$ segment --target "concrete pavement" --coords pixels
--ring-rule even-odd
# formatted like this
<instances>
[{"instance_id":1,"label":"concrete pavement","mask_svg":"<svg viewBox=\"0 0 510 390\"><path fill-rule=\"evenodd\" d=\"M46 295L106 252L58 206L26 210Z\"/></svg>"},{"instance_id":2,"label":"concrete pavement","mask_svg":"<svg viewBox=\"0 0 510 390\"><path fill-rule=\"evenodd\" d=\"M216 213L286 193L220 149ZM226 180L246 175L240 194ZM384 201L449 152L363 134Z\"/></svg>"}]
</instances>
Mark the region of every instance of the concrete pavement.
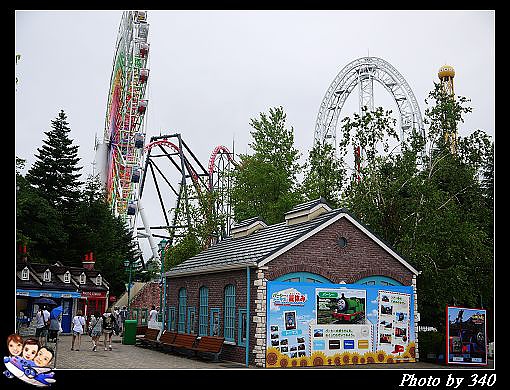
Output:
<instances>
[{"instance_id":1,"label":"concrete pavement","mask_svg":"<svg viewBox=\"0 0 510 390\"><path fill-rule=\"evenodd\" d=\"M217 362L195 357L188 357L175 353L165 352L158 350L131 345L122 345L120 336L112 336L112 351L104 351L103 337L101 336L96 352L93 352L91 338L87 335L83 335L80 351L71 351L71 344L72 336L60 335L57 347L56 364L56 369L247 369L244 364L223 361ZM494 360L489 359L488 366L481 367L471 366L449 366L426 362L387 364L377 364L333 367L327 366L319 367L297 368L296 369L386 369L408 370L425 369L431 370L442 369L494 369ZM53 347L56 345L49 342L49 346Z\"/></svg>"},{"instance_id":2,"label":"concrete pavement","mask_svg":"<svg viewBox=\"0 0 510 390\"><path fill-rule=\"evenodd\" d=\"M93 346L91 339L88 335L83 335L80 351L71 351L71 346L72 336L60 335L58 341L56 357L56 368L59 369L214 369L237 368L245 368L245 365L228 362L209 362L208 360L194 357L190 358L173 353L167 353L157 350L131 345L125 345L121 343L121 336L112 336L112 351L105 351L102 336L95 352L91 351ZM49 346L54 347L54 344L48 343Z\"/></svg>"}]
</instances>

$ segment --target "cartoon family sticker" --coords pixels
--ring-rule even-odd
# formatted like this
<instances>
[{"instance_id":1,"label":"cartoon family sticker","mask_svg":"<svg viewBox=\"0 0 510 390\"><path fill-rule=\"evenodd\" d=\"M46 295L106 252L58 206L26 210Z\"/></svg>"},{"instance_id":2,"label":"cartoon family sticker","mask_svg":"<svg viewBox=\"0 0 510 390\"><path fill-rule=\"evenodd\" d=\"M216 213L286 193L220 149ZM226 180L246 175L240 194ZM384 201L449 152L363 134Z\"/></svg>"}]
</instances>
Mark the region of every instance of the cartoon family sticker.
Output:
<instances>
[{"instance_id":1,"label":"cartoon family sticker","mask_svg":"<svg viewBox=\"0 0 510 390\"><path fill-rule=\"evenodd\" d=\"M54 357L54 352L49 346L40 346L39 341L34 338L29 338L25 340L18 334L12 334L7 337L7 345L10 356L4 356L4 363L6 370L2 373L8 378L16 378L33 385L40 387L44 387L49 386L55 382L54 373L49 366Z\"/></svg>"}]
</instances>

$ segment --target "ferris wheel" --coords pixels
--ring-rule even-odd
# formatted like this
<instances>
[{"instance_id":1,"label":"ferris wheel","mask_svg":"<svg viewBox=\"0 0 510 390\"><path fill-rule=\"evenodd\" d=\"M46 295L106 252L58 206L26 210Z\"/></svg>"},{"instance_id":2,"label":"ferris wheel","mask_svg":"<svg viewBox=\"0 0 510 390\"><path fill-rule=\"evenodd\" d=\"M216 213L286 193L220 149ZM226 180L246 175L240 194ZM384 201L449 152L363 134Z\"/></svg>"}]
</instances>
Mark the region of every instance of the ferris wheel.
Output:
<instances>
[{"instance_id":1,"label":"ferris wheel","mask_svg":"<svg viewBox=\"0 0 510 390\"><path fill-rule=\"evenodd\" d=\"M421 114L417 101L410 87L404 78L393 66L383 59L375 57L362 57L347 64L338 74L330 85L321 103L316 123L314 141L331 143L337 153L337 124L340 114L349 95L355 91L359 93L359 113L362 117L364 106L370 111L374 111L374 81L380 83L392 97L397 106L399 119L399 140L400 144L407 142L412 134L418 134L425 138L425 132ZM359 162L362 152L359 148L354 151Z\"/></svg>"},{"instance_id":2,"label":"ferris wheel","mask_svg":"<svg viewBox=\"0 0 510 390\"><path fill-rule=\"evenodd\" d=\"M105 187L108 201L115 215L120 215L130 228L134 229L136 214L129 206L136 200L138 190L146 132L144 122L148 101L145 97L149 77L148 61L149 49L148 36L149 28L146 11L124 11L122 16L117 37L106 110L103 141L96 144L96 158L95 163L100 179Z\"/></svg>"}]
</instances>

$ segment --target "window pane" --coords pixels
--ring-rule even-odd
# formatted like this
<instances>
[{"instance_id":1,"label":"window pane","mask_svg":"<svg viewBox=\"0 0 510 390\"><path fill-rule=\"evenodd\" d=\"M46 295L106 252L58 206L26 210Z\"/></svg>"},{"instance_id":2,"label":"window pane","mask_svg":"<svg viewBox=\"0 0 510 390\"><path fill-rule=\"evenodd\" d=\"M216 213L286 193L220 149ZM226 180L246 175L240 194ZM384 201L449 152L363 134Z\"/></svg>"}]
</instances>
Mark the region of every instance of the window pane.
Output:
<instances>
[{"instance_id":1,"label":"window pane","mask_svg":"<svg viewBox=\"0 0 510 390\"><path fill-rule=\"evenodd\" d=\"M171 307L168 309L167 324L166 329L171 331L175 331L175 314L176 312L175 307Z\"/></svg>"},{"instance_id":2,"label":"window pane","mask_svg":"<svg viewBox=\"0 0 510 390\"><path fill-rule=\"evenodd\" d=\"M208 288L204 286L200 288L199 293L200 298L199 315L199 336L208 335Z\"/></svg>"},{"instance_id":3,"label":"window pane","mask_svg":"<svg viewBox=\"0 0 510 390\"><path fill-rule=\"evenodd\" d=\"M234 341L235 325L235 285L228 285L225 287L225 291L224 308L225 312L224 335L225 339L230 341Z\"/></svg>"},{"instance_id":4,"label":"window pane","mask_svg":"<svg viewBox=\"0 0 510 390\"><path fill-rule=\"evenodd\" d=\"M246 322L247 318L247 314L246 309L239 309L238 326L238 345L246 346L247 330L247 326Z\"/></svg>"},{"instance_id":5,"label":"window pane","mask_svg":"<svg viewBox=\"0 0 510 390\"><path fill-rule=\"evenodd\" d=\"M186 289L182 287L179 291L179 301L178 322L178 332L180 333L184 333L185 331L186 305Z\"/></svg>"},{"instance_id":6,"label":"window pane","mask_svg":"<svg viewBox=\"0 0 510 390\"><path fill-rule=\"evenodd\" d=\"M210 334L213 336L219 336L220 334L220 309L211 309L211 319L210 323L211 325L211 329Z\"/></svg>"}]
</instances>

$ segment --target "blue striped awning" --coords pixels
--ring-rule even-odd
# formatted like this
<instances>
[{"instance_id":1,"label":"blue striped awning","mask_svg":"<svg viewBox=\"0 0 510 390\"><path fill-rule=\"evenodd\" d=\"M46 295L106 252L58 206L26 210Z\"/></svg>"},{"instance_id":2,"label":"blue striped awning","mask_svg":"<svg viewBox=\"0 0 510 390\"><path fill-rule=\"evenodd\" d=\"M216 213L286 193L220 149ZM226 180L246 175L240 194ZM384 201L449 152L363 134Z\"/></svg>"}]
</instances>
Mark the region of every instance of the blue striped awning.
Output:
<instances>
[{"instance_id":1,"label":"blue striped awning","mask_svg":"<svg viewBox=\"0 0 510 390\"><path fill-rule=\"evenodd\" d=\"M16 289L16 295L18 296L33 297L37 298L41 297L54 298L81 298L81 293L74 291L60 291L38 290L32 290Z\"/></svg>"}]
</instances>

